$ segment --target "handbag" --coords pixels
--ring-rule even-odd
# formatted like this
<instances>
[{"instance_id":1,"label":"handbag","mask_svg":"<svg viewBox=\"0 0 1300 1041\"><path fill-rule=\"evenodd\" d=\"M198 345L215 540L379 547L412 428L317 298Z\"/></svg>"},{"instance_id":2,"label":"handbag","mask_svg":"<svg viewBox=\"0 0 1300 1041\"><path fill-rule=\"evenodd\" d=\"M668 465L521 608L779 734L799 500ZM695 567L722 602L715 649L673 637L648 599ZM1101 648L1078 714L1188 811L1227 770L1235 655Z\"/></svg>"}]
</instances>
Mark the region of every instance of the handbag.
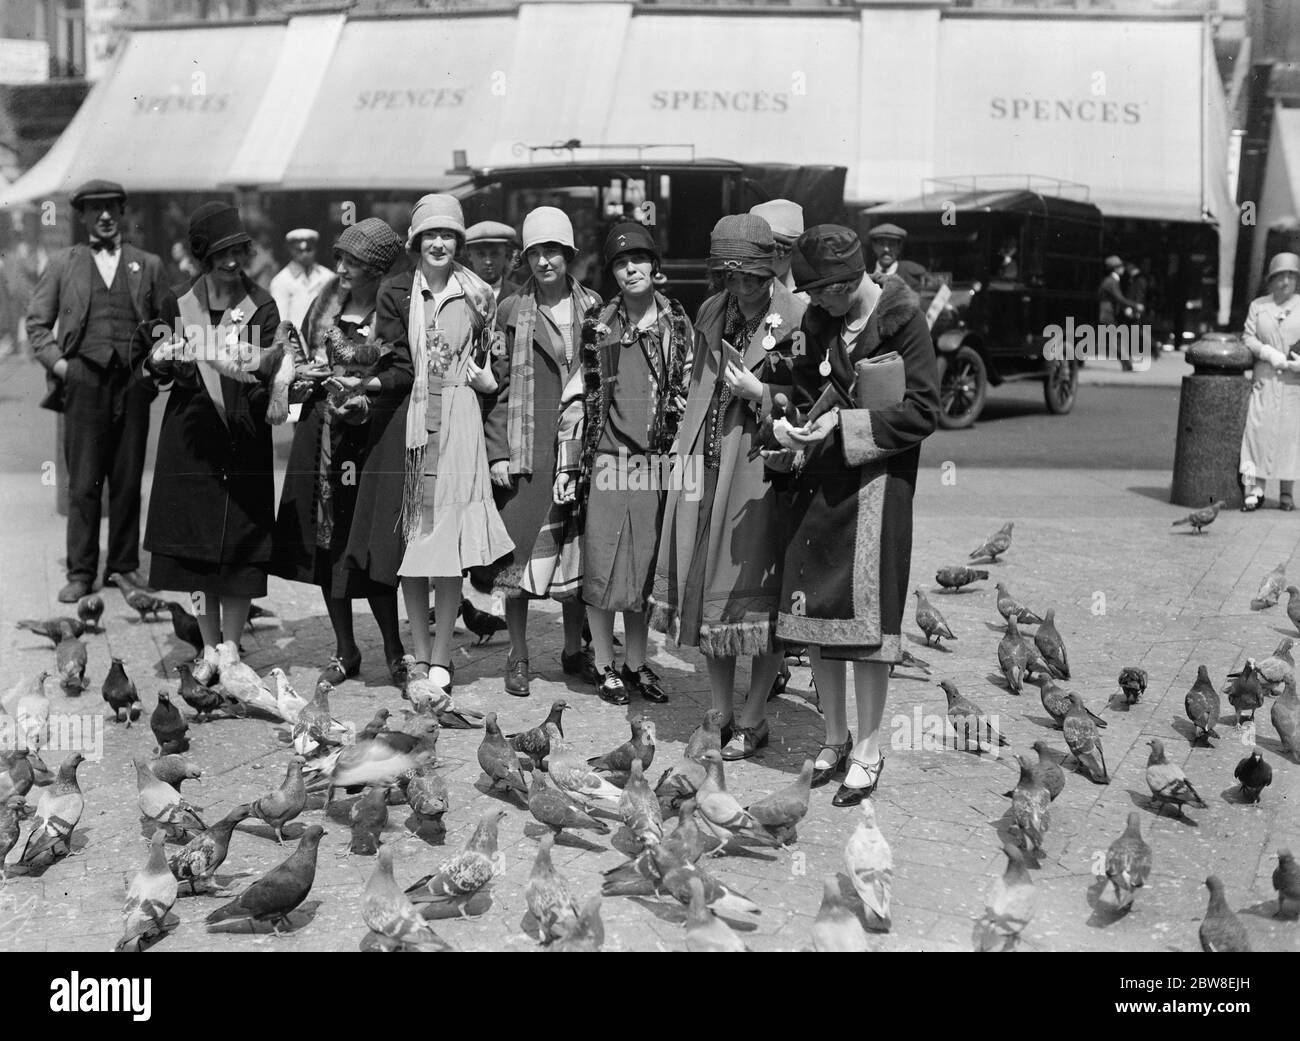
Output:
<instances>
[{"instance_id":1,"label":"handbag","mask_svg":"<svg viewBox=\"0 0 1300 1041\"><path fill-rule=\"evenodd\" d=\"M858 361L855 366L854 400L857 408L876 410L894 409L903 401L906 389L906 373L903 359L897 351L891 351L884 354Z\"/></svg>"}]
</instances>

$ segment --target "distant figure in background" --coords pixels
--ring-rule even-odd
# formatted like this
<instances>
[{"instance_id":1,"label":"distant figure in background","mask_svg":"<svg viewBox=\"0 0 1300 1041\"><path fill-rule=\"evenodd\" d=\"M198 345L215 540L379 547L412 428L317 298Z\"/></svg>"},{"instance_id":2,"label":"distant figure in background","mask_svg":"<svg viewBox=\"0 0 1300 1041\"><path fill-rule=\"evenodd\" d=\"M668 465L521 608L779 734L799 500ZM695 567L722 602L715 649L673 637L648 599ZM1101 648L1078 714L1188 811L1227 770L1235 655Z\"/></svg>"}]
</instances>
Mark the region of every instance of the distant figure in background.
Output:
<instances>
[{"instance_id":1,"label":"distant figure in background","mask_svg":"<svg viewBox=\"0 0 1300 1041\"><path fill-rule=\"evenodd\" d=\"M791 272L793 244L805 230L803 209L800 205L786 199L774 199L754 206L749 212L766 220L771 228L776 246L775 269L777 282L793 293L794 284ZM793 294L806 305L809 301L807 294Z\"/></svg>"},{"instance_id":2,"label":"distant figure in background","mask_svg":"<svg viewBox=\"0 0 1300 1041\"><path fill-rule=\"evenodd\" d=\"M1004 240L998 251L997 260L993 277L997 279L1012 281L1018 280L1019 276L1018 263L1016 259L1017 247L1015 240L1010 238Z\"/></svg>"},{"instance_id":3,"label":"distant figure in background","mask_svg":"<svg viewBox=\"0 0 1300 1041\"><path fill-rule=\"evenodd\" d=\"M1300 339L1300 255L1285 252L1274 255L1268 267L1267 285L1269 293L1252 301L1245 321L1242 340L1255 357L1254 380L1240 454L1240 466L1245 494L1242 512L1252 512L1262 504L1265 480L1276 477L1280 482L1279 509L1286 511L1294 509L1293 484L1300 467L1300 360L1293 351Z\"/></svg>"},{"instance_id":4,"label":"distant figure in background","mask_svg":"<svg viewBox=\"0 0 1300 1041\"><path fill-rule=\"evenodd\" d=\"M902 259L903 247L908 234L906 230L890 222L873 227L868 233L868 241L876 259L875 267L871 274L876 279L888 274L895 274L902 278L913 291L919 291L926 269L918 263Z\"/></svg>"},{"instance_id":5,"label":"distant figure in background","mask_svg":"<svg viewBox=\"0 0 1300 1041\"><path fill-rule=\"evenodd\" d=\"M40 216L39 211L34 208L23 212L21 238L16 247L7 253L3 276L7 286L16 326L17 345L21 348L29 348L29 342L23 316L29 307L37 285L50 263L50 255L42 243Z\"/></svg>"},{"instance_id":6,"label":"distant figure in background","mask_svg":"<svg viewBox=\"0 0 1300 1041\"><path fill-rule=\"evenodd\" d=\"M69 482L67 537L67 584L58 595L59 602L73 603L92 591L98 567L102 494L105 480L109 483L109 535L105 585L115 573L137 587L147 585L139 567L141 490L151 402L156 395L155 386L139 372L148 347L147 324L158 320L171 297L160 258L121 241L121 223L127 193L116 183L98 180L81 185L71 198L89 237L89 244L76 244L53 259L37 285L27 313L27 332L38 359L47 370L48 393L41 406L65 413L65 461Z\"/></svg>"},{"instance_id":7,"label":"distant figure in background","mask_svg":"<svg viewBox=\"0 0 1300 1041\"><path fill-rule=\"evenodd\" d=\"M291 321L300 331L309 306L323 287L333 279L335 273L315 260L319 234L312 229L300 228L289 232L285 237L291 257L289 263L270 280L269 289L282 319Z\"/></svg>"},{"instance_id":8,"label":"distant figure in background","mask_svg":"<svg viewBox=\"0 0 1300 1041\"><path fill-rule=\"evenodd\" d=\"M248 259L242 269L256 285L268 290L278 267L271 246L271 234L262 228L254 232L254 239L251 244Z\"/></svg>"},{"instance_id":9,"label":"distant figure in background","mask_svg":"<svg viewBox=\"0 0 1300 1041\"><path fill-rule=\"evenodd\" d=\"M513 268L516 251L520 244L519 237L511 225L496 221L481 221L469 227L466 232L466 243L469 266L476 274L491 286L498 302L516 293L520 284L509 279L508 275Z\"/></svg>"},{"instance_id":10,"label":"distant figure in background","mask_svg":"<svg viewBox=\"0 0 1300 1041\"><path fill-rule=\"evenodd\" d=\"M171 263L169 267L168 275L170 284L175 285L183 283L187 284L200 273L199 266L190 253L186 241L178 239L173 244L171 250Z\"/></svg>"},{"instance_id":11,"label":"distant figure in background","mask_svg":"<svg viewBox=\"0 0 1300 1041\"><path fill-rule=\"evenodd\" d=\"M1140 317L1144 309L1142 304L1125 296L1121 286L1121 279L1125 269L1124 261L1117 255L1109 255L1105 261L1107 272L1098 289L1099 305L1099 325L1103 327L1115 325L1123 318ZM1123 371L1133 371L1132 361L1128 359L1120 359Z\"/></svg>"}]
</instances>

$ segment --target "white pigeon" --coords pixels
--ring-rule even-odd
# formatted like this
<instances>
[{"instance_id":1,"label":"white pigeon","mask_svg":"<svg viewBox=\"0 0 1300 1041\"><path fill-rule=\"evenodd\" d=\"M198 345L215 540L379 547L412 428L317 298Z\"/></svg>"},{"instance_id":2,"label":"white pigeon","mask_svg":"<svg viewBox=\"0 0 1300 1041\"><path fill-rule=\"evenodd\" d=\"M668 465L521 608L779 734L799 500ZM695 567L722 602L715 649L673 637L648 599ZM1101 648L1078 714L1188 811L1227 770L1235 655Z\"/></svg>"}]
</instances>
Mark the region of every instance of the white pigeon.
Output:
<instances>
[{"instance_id":1,"label":"white pigeon","mask_svg":"<svg viewBox=\"0 0 1300 1041\"><path fill-rule=\"evenodd\" d=\"M252 668L240 661L236 645L232 641L217 645L218 672L219 686L228 694L247 706L281 719L277 698L272 691L268 690L263 681Z\"/></svg>"},{"instance_id":2,"label":"white pigeon","mask_svg":"<svg viewBox=\"0 0 1300 1041\"><path fill-rule=\"evenodd\" d=\"M846 844L844 852L846 869L854 887L866 908L868 921L873 927L888 931L891 925L890 908L893 869L891 849L877 825L875 807L870 799L861 802L862 818Z\"/></svg>"},{"instance_id":3,"label":"white pigeon","mask_svg":"<svg viewBox=\"0 0 1300 1041\"><path fill-rule=\"evenodd\" d=\"M300 695L291 684L282 668L275 666L267 674L265 685L272 694L276 701L278 714L289 724L295 724L299 715L309 702Z\"/></svg>"},{"instance_id":4,"label":"white pigeon","mask_svg":"<svg viewBox=\"0 0 1300 1041\"><path fill-rule=\"evenodd\" d=\"M48 720L50 713L50 702L44 690L46 680L49 674L43 670L23 686L11 710L24 746L33 752L38 752L43 743L48 743Z\"/></svg>"}]
</instances>

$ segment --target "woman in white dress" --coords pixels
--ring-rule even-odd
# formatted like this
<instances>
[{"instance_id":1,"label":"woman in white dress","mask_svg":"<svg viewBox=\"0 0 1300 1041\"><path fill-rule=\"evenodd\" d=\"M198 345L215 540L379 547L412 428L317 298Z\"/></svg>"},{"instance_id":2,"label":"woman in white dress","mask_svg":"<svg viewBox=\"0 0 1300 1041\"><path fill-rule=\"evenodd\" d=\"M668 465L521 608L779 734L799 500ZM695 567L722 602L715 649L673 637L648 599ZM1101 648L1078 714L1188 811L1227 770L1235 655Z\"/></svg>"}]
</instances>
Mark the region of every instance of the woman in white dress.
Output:
<instances>
[{"instance_id":1,"label":"woman in white dress","mask_svg":"<svg viewBox=\"0 0 1300 1041\"><path fill-rule=\"evenodd\" d=\"M1280 482L1279 509L1294 510L1293 483L1300 470L1300 357L1290 352L1300 344L1300 255L1285 252L1275 255L1269 264L1267 282L1269 293L1252 301L1244 324L1243 341L1255 357L1254 382L1240 454L1240 470L1246 497L1241 510L1250 512L1262 505L1265 480L1276 479Z\"/></svg>"}]
</instances>

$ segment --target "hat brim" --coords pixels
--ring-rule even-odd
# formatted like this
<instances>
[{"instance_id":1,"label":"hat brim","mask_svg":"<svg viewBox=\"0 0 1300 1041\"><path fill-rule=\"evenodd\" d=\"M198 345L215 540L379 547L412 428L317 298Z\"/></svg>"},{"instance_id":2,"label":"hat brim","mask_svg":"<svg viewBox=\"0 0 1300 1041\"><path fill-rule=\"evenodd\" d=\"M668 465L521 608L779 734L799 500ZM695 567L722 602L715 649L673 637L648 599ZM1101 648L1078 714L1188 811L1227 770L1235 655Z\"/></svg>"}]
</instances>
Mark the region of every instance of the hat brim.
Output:
<instances>
[{"instance_id":1,"label":"hat brim","mask_svg":"<svg viewBox=\"0 0 1300 1041\"><path fill-rule=\"evenodd\" d=\"M407 250L414 249L420 238L425 232L437 230L449 231L457 235L461 243L465 243L466 231L463 226L445 217L432 217L416 227L409 230L407 240Z\"/></svg>"},{"instance_id":2,"label":"hat brim","mask_svg":"<svg viewBox=\"0 0 1300 1041\"><path fill-rule=\"evenodd\" d=\"M800 292L812 291L833 284L853 281L865 276L866 272L864 267L862 270L854 273L843 272L818 278L811 281L803 282L796 280L795 291Z\"/></svg>"},{"instance_id":3,"label":"hat brim","mask_svg":"<svg viewBox=\"0 0 1300 1041\"><path fill-rule=\"evenodd\" d=\"M1270 272L1267 276L1266 281L1270 281L1277 276L1285 274L1291 274L1300 277L1300 267L1282 267Z\"/></svg>"},{"instance_id":4,"label":"hat brim","mask_svg":"<svg viewBox=\"0 0 1300 1041\"><path fill-rule=\"evenodd\" d=\"M104 193L98 193L82 196L72 202L74 209L82 210L86 204L101 201L113 201L125 204L126 198L126 194L113 192L106 192Z\"/></svg>"},{"instance_id":5,"label":"hat brim","mask_svg":"<svg viewBox=\"0 0 1300 1041\"><path fill-rule=\"evenodd\" d=\"M758 275L764 277L775 277L776 270L771 260L754 259L740 260L725 260L711 257L708 261L708 267L710 271L724 274L728 272L734 271L744 274Z\"/></svg>"},{"instance_id":6,"label":"hat brim","mask_svg":"<svg viewBox=\"0 0 1300 1041\"><path fill-rule=\"evenodd\" d=\"M204 257L210 257L221 251L236 245L252 243L252 239L246 231L236 232L222 238L211 244L204 253Z\"/></svg>"}]
</instances>

